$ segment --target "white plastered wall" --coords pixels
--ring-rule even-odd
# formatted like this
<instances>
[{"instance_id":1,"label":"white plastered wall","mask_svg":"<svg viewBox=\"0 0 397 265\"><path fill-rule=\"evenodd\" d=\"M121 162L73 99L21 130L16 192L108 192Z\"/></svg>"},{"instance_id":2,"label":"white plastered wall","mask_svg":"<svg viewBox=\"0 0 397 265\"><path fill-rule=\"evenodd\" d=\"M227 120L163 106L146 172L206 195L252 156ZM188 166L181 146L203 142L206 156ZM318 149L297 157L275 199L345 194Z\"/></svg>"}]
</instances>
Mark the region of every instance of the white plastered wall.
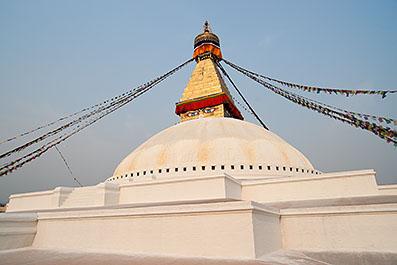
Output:
<instances>
[{"instance_id":1,"label":"white plastered wall","mask_svg":"<svg viewBox=\"0 0 397 265\"><path fill-rule=\"evenodd\" d=\"M360 196L379 195L374 170L363 170L359 171L342 172L323 174L318 176L298 177L291 177L257 180L242 181L242 199L266 203L271 202L292 201L299 200L322 199Z\"/></svg>"},{"instance_id":2,"label":"white plastered wall","mask_svg":"<svg viewBox=\"0 0 397 265\"><path fill-rule=\"evenodd\" d=\"M36 214L10 214L0 213L0 250L12 249L31 246L36 232L37 218Z\"/></svg>"},{"instance_id":3,"label":"white plastered wall","mask_svg":"<svg viewBox=\"0 0 397 265\"><path fill-rule=\"evenodd\" d=\"M9 202L7 208L7 212L26 211L33 210L37 210L54 209L59 208L62 203L73 190L73 188L58 187L53 190L44 191L19 194L14 194L10 196Z\"/></svg>"},{"instance_id":4,"label":"white plastered wall","mask_svg":"<svg viewBox=\"0 0 397 265\"><path fill-rule=\"evenodd\" d=\"M287 209L282 211L281 225L283 236L283 247L289 249L294 249L310 251L368 251L391 252L397 253L397 237L395 236L397 231L397 204L381 204L377 205L344 206L334 207L325 207L294 209Z\"/></svg>"},{"instance_id":5,"label":"white plastered wall","mask_svg":"<svg viewBox=\"0 0 397 265\"><path fill-rule=\"evenodd\" d=\"M262 203L267 203L327 199L336 199L354 197L386 195L397 195L397 185L378 186L375 179L375 172L371 170L330 173L313 176L303 176L267 178L252 180L236 179L226 174L202 177L178 177L166 179L160 179L129 181L118 184L105 182L95 186L80 188L60 188L50 191L12 195L6 212L65 208L100 206L123 204L168 202L214 200L239 200L254 201Z\"/></svg>"},{"instance_id":6,"label":"white plastered wall","mask_svg":"<svg viewBox=\"0 0 397 265\"><path fill-rule=\"evenodd\" d=\"M53 190L37 192L18 194L11 195L6 212L36 211L66 208L73 208L99 206L117 205L119 201L119 188L117 184L107 183L101 183L95 186L91 186L76 188L58 187Z\"/></svg>"},{"instance_id":7,"label":"white plastered wall","mask_svg":"<svg viewBox=\"0 0 397 265\"><path fill-rule=\"evenodd\" d=\"M171 202L178 201L211 200L236 200L241 199L241 187L239 182L232 178L226 175L214 175L216 176L166 179L147 181L148 180L126 183L120 185L120 204L137 203Z\"/></svg>"},{"instance_id":8,"label":"white plastered wall","mask_svg":"<svg viewBox=\"0 0 397 265\"><path fill-rule=\"evenodd\" d=\"M281 237L279 233L278 214L267 211L249 202L225 202L221 203L199 204L172 206L157 206L138 208L78 211L59 213L41 213L33 246L43 248L73 248L110 251L119 250L126 250L136 253L172 255L241 258L255 258L264 253L268 253L281 248ZM254 234L259 232L268 234L258 238Z\"/></svg>"}]
</instances>

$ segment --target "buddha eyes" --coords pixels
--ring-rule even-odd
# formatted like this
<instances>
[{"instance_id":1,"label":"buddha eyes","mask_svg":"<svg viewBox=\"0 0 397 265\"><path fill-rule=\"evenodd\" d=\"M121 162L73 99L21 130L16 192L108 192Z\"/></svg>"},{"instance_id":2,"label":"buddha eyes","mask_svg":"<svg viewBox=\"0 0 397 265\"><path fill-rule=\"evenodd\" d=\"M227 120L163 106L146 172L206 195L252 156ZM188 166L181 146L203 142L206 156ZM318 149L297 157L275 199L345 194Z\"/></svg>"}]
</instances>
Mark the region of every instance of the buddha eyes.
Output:
<instances>
[{"instance_id":1,"label":"buddha eyes","mask_svg":"<svg viewBox=\"0 0 397 265\"><path fill-rule=\"evenodd\" d=\"M205 113L211 113L215 111L215 108L206 108L202 111Z\"/></svg>"},{"instance_id":2,"label":"buddha eyes","mask_svg":"<svg viewBox=\"0 0 397 265\"><path fill-rule=\"evenodd\" d=\"M192 111L186 114L188 115L186 116L190 117L197 116L199 113L199 111Z\"/></svg>"},{"instance_id":3,"label":"buddha eyes","mask_svg":"<svg viewBox=\"0 0 397 265\"><path fill-rule=\"evenodd\" d=\"M209 107L211 108L207 108L194 111L188 112L187 115L189 117L193 117L199 115L200 111L207 114L209 113L213 113L216 109L215 107Z\"/></svg>"}]
</instances>

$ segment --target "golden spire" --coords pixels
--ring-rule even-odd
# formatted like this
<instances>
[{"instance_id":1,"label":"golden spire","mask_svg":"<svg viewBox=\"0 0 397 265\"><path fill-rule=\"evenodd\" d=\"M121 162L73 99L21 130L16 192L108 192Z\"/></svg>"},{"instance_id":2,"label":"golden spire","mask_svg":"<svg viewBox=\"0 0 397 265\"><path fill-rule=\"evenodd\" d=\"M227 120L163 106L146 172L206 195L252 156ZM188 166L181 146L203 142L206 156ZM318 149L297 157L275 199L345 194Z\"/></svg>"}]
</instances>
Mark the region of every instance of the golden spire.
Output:
<instances>
[{"instance_id":1,"label":"golden spire","mask_svg":"<svg viewBox=\"0 0 397 265\"><path fill-rule=\"evenodd\" d=\"M242 115L236 107L231 97L228 89L215 63L223 58L220 49L220 43L219 39L211 30L208 22L206 21L203 27L203 33L197 35L194 41L194 52L193 56L196 60L197 64L185 89L179 103L176 104L176 113L181 117L181 121L191 120L203 117L230 117L239 119L243 119Z\"/></svg>"}]
</instances>

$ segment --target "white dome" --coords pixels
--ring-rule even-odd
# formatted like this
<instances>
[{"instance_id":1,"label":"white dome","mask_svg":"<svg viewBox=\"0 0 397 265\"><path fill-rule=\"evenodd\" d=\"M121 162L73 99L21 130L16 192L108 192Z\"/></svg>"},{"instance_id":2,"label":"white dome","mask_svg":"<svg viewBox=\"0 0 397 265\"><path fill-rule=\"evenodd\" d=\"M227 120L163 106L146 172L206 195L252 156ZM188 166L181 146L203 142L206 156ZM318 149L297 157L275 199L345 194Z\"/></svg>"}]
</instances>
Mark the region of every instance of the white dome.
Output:
<instances>
[{"instance_id":1,"label":"white dome","mask_svg":"<svg viewBox=\"0 0 397 265\"><path fill-rule=\"evenodd\" d=\"M118 165L113 176L107 180L112 181L133 177L173 177L177 175L191 175L200 176L209 175L209 171L222 171L232 175L245 176L255 175L266 176L281 175L285 176L305 173L318 174L309 161L303 154L272 132L251 123L231 118L203 118L180 123L164 130L149 139L130 154Z\"/></svg>"}]
</instances>

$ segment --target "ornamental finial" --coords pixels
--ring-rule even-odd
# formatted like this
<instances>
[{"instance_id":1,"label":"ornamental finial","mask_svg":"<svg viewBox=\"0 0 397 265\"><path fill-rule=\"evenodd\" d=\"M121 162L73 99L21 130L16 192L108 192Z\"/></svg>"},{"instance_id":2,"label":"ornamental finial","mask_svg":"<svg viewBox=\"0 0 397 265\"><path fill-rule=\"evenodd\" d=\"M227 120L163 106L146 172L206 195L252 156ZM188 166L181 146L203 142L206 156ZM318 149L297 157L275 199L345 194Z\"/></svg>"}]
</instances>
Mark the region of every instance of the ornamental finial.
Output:
<instances>
[{"instance_id":1,"label":"ornamental finial","mask_svg":"<svg viewBox=\"0 0 397 265\"><path fill-rule=\"evenodd\" d=\"M222 55L220 49L220 41L216 34L212 33L209 22L205 20L203 27L204 32L196 36L194 40L194 49L193 58L195 58L197 62L198 61L198 57L202 55L206 55L201 58L205 58L209 57L207 55L214 55L218 59L222 59Z\"/></svg>"},{"instance_id":2,"label":"ornamental finial","mask_svg":"<svg viewBox=\"0 0 397 265\"><path fill-rule=\"evenodd\" d=\"M204 32L211 32L209 22L207 21L206 20L203 26L204 30Z\"/></svg>"}]
</instances>

